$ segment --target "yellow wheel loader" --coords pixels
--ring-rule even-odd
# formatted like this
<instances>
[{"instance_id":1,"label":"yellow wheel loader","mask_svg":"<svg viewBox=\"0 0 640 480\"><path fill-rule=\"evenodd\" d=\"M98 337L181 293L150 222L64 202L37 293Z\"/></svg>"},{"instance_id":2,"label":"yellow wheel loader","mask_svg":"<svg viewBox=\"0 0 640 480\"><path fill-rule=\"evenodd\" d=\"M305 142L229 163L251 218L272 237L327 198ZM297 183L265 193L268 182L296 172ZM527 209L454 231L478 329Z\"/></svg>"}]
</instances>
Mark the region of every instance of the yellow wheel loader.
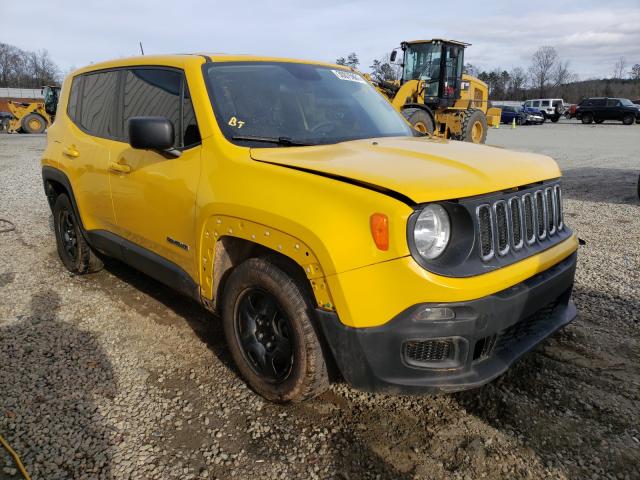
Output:
<instances>
[{"instance_id":1,"label":"yellow wheel loader","mask_svg":"<svg viewBox=\"0 0 640 480\"><path fill-rule=\"evenodd\" d=\"M393 82L377 81L375 85L407 119L417 130L440 137L479 143L485 143L488 126L499 126L501 112L500 108L490 108L488 99L489 93L487 84L472 76L463 73L464 57L464 49L471 44L451 40L433 39L405 42L401 42L401 48L404 54L401 79ZM397 53L397 49L392 52L390 60L394 63Z\"/></svg>"},{"instance_id":2,"label":"yellow wheel loader","mask_svg":"<svg viewBox=\"0 0 640 480\"><path fill-rule=\"evenodd\" d=\"M28 103L8 101L8 109L12 116L9 122L7 129L8 133L42 133L49 127L54 120L60 91L60 87L54 86L44 86L42 90L44 101L37 101Z\"/></svg>"}]
</instances>

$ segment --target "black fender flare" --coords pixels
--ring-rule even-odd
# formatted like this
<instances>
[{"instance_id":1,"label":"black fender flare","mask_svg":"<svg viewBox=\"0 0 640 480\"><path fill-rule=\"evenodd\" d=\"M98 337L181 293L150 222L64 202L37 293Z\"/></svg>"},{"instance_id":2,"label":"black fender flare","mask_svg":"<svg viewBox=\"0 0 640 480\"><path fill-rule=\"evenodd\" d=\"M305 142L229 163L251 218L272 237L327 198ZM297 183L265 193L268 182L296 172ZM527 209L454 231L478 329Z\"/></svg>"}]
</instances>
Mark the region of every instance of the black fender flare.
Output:
<instances>
[{"instance_id":1,"label":"black fender flare","mask_svg":"<svg viewBox=\"0 0 640 480\"><path fill-rule=\"evenodd\" d=\"M54 200L51 195L50 186L49 182L55 182L61 185L65 189L70 201L75 214L80 223L80 229L86 241L88 240L81 216L77 204L70 181L65 173L58 169L50 166L42 166L42 175L44 191L51 209L53 209L53 202Z\"/></svg>"}]
</instances>

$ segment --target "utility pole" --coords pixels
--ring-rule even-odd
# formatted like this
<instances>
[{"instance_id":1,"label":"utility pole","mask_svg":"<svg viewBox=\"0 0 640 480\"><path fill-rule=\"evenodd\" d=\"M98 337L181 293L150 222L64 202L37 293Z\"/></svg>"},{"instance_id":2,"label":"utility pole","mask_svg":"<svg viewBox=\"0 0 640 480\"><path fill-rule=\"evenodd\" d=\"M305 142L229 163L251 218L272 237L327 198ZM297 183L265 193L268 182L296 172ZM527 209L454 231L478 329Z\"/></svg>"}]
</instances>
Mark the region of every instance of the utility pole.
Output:
<instances>
[{"instance_id":1,"label":"utility pole","mask_svg":"<svg viewBox=\"0 0 640 480\"><path fill-rule=\"evenodd\" d=\"M139 44L141 53L144 57L144 52L142 42L140 41Z\"/></svg>"}]
</instances>

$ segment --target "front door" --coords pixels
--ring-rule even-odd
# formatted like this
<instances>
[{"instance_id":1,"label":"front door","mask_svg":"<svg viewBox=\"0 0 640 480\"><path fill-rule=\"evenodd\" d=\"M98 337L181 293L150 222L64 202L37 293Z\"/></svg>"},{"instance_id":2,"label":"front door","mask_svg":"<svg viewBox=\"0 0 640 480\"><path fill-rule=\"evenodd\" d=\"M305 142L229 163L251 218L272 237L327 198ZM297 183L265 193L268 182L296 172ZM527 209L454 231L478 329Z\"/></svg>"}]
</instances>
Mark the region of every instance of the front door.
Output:
<instances>
[{"instance_id":1,"label":"front door","mask_svg":"<svg viewBox=\"0 0 640 480\"><path fill-rule=\"evenodd\" d=\"M173 123L175 134L174 147L182 151L180 158L169 157L157 152L134 149L123 142L119 150L112 153L110 176L111 191L118 233L126 239L172 262L195 278L196 274L195 261L195 212L196 194L200 176L201 148L195 117L182 72L173 68L130 68L123 73L123 135L128 141L127 120L133 117L148 116L165 117Z\"/></svg>"}]
</instances>

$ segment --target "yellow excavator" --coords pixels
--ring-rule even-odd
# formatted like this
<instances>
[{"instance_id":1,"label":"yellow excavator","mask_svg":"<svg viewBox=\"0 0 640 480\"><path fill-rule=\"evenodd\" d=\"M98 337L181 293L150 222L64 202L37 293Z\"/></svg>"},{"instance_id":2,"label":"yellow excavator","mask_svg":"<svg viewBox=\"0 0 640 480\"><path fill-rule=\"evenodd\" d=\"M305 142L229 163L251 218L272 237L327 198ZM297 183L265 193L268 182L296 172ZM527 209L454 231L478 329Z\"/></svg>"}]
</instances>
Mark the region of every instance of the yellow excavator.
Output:
<instances>
[{"instance_id":1,"label":"yellow excavator","mask_svg":"<svg viewBox=\"0 0 640 480\"><path fill-rule=\"evenodd\" d=\"M500 108L491 108L488 101L489 94L488 85L475 77L463 73L464 59L464 50L469 44L457 41L440 39L401 42L400 49L404 52L401 79L394 81L373 81L374 84L407 119L417 130L440 137L477 143L485 143L488 126L499 126L501 112ZM399 49L394 49L389 60L394 63Z\"/></svg>"},{"instance_id":2,"label":"yellow excavator","mask_svg":"<svg viewBox=\"0 0 640 480\"><path fill-rule=\"evenodd\" d=\"M42 86L43 101L36 101L28 103L8 101L8 109L12 116L8 123L7 133L42 133L54 122L60 91L60 87L56 86Z\"/></svg>"}]
</instances>

